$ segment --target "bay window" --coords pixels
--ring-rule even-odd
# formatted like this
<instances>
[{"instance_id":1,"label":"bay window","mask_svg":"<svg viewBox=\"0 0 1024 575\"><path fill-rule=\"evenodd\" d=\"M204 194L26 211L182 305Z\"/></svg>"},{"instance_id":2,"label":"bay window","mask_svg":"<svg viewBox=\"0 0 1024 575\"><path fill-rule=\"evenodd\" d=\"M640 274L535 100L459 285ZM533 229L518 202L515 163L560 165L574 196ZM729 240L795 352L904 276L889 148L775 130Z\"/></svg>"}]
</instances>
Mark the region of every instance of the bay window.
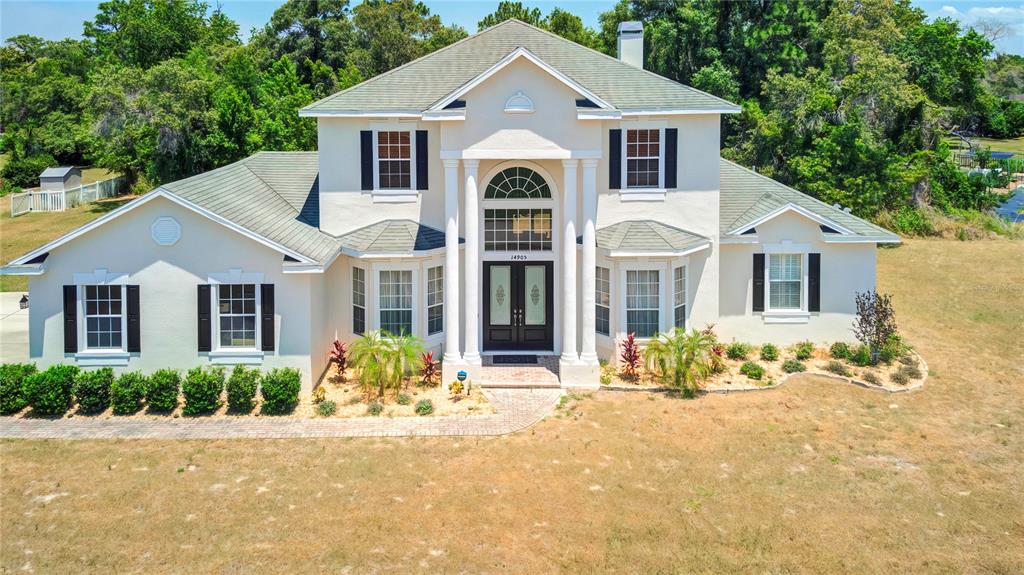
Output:
<instances>
[{"instance_id":1,"label":"bay window","mask_svg":"<svg viewBox=\"0 0 1024 575\"><path fill-rule=\"evenodd\" d=\"M687 295L686 291L687 287L686 282L686 266L675 267L673 273L673 288L674 293L673 314L673 327L686 329L686 305Z\"/></svg>"},{"instance_id":2,"label":"bay window","mask_svg":"<svg viewBox=\"0 0 1024 575\"><path fill-rule=\"evenodd\" d=\"M379 275L378 291L379 295L379 323L380 329L395 334L413 334L413 283L411 270L380 270Z\"/></svg>"},{"instance_id":3,"label":"bay window","mask_svg":"<svg viewBox=\"0 0 1024 575\"><path fill-rule=\"evenodd\" d=\"M352 289L353 323L352 331L356 335L360 335L364 333L366 329L365 322L366 318L365 283L365 270L357 267L352 267Z\"/></svg>"},{"instance_id":4,"label":"bay window","mask_svg":"<svg viewBox=\"0 0 1024 575\"><path fill-rule=\"evenodd\" d=\"M595 276L595 289L596 321L595 319L596 332L603 335L610 335L610 272L609 268L597 266Z\"/></svg>"},{"instance_id":5,"label":"bay window","mask_svg":"<svg viewBox=\"0 0 1024 575\"><path fill-rule=\"evenodd\" d=\"M443 331L444 325L444 314L443 309L444 305L443 278L443 266L434 266L427 269L427 334L432 335Z\"/></svg>"},{"instance_id":6,"label":"bay window","mask_svg":"<svg viewBox=\"0 0 1024 575\"><path fill-rule=\"evenodd\" d=\"M636 337L644 338L653 336L659 329L660 303L660 275L659 270L626 270L626 325L627 333L634 333Z\"/></svg>"}]
</instances>

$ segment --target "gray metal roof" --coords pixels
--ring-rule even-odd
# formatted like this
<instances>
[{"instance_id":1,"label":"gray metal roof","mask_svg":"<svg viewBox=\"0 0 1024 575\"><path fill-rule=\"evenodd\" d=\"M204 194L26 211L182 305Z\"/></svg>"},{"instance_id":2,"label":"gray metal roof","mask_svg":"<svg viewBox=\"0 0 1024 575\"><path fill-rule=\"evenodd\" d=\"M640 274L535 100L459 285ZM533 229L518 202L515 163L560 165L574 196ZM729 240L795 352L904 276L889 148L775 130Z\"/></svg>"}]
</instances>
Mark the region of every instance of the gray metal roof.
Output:
<instances>
[{"instance_id":1,"label":"gray metal roof","mask_svg":"<svg viewBox=\"0 0 1024 575\"><path fill-rule=\"evenodd\" d=\"M341 246L337 239L319 230L318 179L318 152L260 152L246 159L188 178L162 185L171 193L314 261L323 262L334 256Z\"/></svg>"},{"instance_id":2,"label":"gray metal roof","mask_svg":"<svg viewBox=\"0 0 1024 575\"><path fill-rule=\"evenodd\" d=\"M616 59L517 20L509 20L303 108L302 112L310 114L385 111L423 111L481 74L521 46L618 109L740 111L736 105L714 96L622 62Z\"/></svg>"},{"instance_id":3,"label":"gray metal roof","mask_svg":"<svg viewBox=\"0 0 1024 575\"><path fill-rule=\"evenodd\" d=\"M629 220L598 229L596 233L597 246L612 251L635 252L681 252L711 243L709 238L651 220Z\"/></svg>"},{"instance_id":4,"label":"gray metal roof","mask_svg":"<svg viewBox=\"0 0 1024 575\"><path fill-rule=\"evenodd\" d=\"M441 231L407 219L396 219L382 221L348 233L339 238L344 248L366 255L400 254L405 255L445 247L445 234ZM460 243L464 242L460 237Z\"/></svg>"},{"instance_id":5,"label":"gray metal roof","mask_svg":"<svg viewBox=\"0 0 1024 575\"><path fill-rule=\"evenodd\" d=\"M73 171L79 171L79 169L73 166L61 166L59 167L48 167L38 176L41 178L63 178Z\"/></svg>"},{"instance_id":6,"label":"gray metal roof","mask_svg":"<svg viewBox=\"0 0 1024 575\"><path fill-rule=\"evenodd\" d=\"M788 204L793 204L845 227L856 235L874 238L881 238L885 241L899 241L897 235L838 208L834 207L765 176L725 159L721 159L720 192L720 230L723 235L750 224Z\"/></svg>"}]
</instances>

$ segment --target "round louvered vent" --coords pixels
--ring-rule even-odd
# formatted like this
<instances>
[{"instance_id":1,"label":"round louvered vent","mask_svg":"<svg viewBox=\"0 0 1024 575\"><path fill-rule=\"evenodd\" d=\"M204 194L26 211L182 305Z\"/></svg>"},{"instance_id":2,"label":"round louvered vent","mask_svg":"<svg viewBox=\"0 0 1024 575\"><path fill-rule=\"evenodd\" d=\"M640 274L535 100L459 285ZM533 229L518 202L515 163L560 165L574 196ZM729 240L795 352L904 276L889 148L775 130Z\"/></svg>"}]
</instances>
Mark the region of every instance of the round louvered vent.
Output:
<instances>
[{"instance_id":1,"label":"round louvered vent","mask_svg":"<svg viewBox=\"0 0 1024 575\"><path fill-rule=\"evenodd\" d=\"M181 228L177 221L171 217L158 217L152 225L151 230L153 240L159 245L166 246L174 245L181 238Z\"/></svg>"}]
</instances>

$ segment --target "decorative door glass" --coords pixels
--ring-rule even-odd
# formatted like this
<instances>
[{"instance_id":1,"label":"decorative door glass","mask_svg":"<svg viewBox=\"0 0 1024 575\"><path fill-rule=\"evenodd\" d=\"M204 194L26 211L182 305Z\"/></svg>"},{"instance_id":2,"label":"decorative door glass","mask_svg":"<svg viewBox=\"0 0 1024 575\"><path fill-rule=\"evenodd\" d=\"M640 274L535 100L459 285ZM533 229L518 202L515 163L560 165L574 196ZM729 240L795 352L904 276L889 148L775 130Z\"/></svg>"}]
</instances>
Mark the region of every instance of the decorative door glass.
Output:
<instances>
[{"instance_id":1,"label":"decorative door glass","mask_svg":"<svg viewBox=\"0 0 1024 575\"><path fill-rule=\"evenodd\" d=\"M512 297L511 284L511 267L494 265L490 268L490 325L511 325L511 301Z\"/></svg>"},{"instance_id":2,"label":"decorative door glass","mask_svg":"<svg viewBox=\"0 0 1024 575\"><path fill-rule=\"evenodd\" d=\"M526 265L525 270L524 297L525 325L546 325L546 268L542 266L534 266Z\"/></svg>"}]
</instances>

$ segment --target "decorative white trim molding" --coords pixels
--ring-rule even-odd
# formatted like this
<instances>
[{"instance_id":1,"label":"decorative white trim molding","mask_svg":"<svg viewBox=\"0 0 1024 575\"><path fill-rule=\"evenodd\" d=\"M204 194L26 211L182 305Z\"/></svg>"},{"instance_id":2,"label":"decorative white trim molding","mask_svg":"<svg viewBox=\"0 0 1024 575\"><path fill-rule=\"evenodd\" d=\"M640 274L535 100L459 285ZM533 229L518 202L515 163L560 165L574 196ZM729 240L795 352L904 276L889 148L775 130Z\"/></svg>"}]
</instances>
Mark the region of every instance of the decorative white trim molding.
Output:
<instances>
[{"instance_id":1,"label":"decorative white trim molding","mask_svg":"<svg viewBox=\"0 0 1024 575\"><path fill-rule=\"evenodd\" d=\"M796 213L814 221L820 225L825 225L832 228L845 235L856 235L852 231L831 219L820 215L798 205L792 203L788 203L748 224L745 224L728 232L729 235L742 235L743 232L769 221L785 213L792 212Z\"/></svg>"},{"instance_id":2,"label":"decorative white trim molding","mask_svg":"<svg viewBox=\"0 0 1024 575\"><path fill-rule=\"evenodd\" d=\"M455 160L460 159L467 160L538 160L549 159L553 160L568 159L585 159L590 158L599 159L604 156L601 150L578 150L556 149L545 150L531 149L466 149L462 150L441 150L440 157L444 160Z\"/></svg>"},{"instance_id":3,"label":"decorative white trim molding","mask_svg":"<svg viewBox=\"0 0 1024 575\"><path fill-rule=\"evenodd\" d=\"M208 357L211 364L218 365L233 365L237 364L252 365L257 365L262 364L265 356L264 352L259 350L233 349L230 348L214 350L207 353Z\"/></svg>"},{"instance_id":4,"label":"decorative white trim molding","mask_svg":"<svg viewBox=\"0 0 1024 575\"><path fill-rule=\"evenodd\" d=\"M518 47L485 71L435 103L426 111L431 112L444 109L450 103L458 99L519 58L525 58L580 95L592 101L600 108L608 110L615 110L613 106L583 86L550 65L525 48Z\"/></svg>"},{"instance_id":5,"label":"decorative white trim molding","mask_svg":"<svg viewBox=\"0 0 1024 575\"><path fill-rule=\"evenodd\" d=\"M619 191L620 202L664 202L667 193L667 189L639 188L620 188Z\"/></svg>"},{"instance_id":6,"label":"decorative white trim molding","mask_svg":"<svg viewBox=\"0 0 1024 575\"><path fill-rule=\"evenodd\" d=\"M518 91L506 100L504 108L504 113L519 114L529 114L534 112L534 105L533 100L526 95L523 91Z\"/></svg>"},{"instance_id":7,"label":"decorative white trim molding","mask_svg":"<svg viewBox=\"0 0 1024 575\"><path fill-rule=\"evenodd\" d=\"M89 349L74 353L76 364L85 367L120 367L128 365L131 354L121 349L113 349L109 350L97 349L87 350Z\"/></svg>"},{"instance_id":8,"label":"decorative white trim molding","mask_svg":"<svg viewBox=\"0 0 1024 575\"><path fill-rule=\"evenodd\" d=\"M162 246L171 246L175 244L180 240L181 234L181 226L173 217L167 216L162 216L155 219L151 227L151 237L156 244Z\"/></svg>"},{"instance_id":9,"label":"decorative white trim molding","mask_svg":"<svg viewBox=\"0 0 1024 575\"><path fill-rule=\"evenodd\" d=\"M630 116L691 115L731 114L740 113L742 110L739 106L730 108L710 109L703 110L699 109L622 109L622 116Z\"/></svg>"}]
</instances>

